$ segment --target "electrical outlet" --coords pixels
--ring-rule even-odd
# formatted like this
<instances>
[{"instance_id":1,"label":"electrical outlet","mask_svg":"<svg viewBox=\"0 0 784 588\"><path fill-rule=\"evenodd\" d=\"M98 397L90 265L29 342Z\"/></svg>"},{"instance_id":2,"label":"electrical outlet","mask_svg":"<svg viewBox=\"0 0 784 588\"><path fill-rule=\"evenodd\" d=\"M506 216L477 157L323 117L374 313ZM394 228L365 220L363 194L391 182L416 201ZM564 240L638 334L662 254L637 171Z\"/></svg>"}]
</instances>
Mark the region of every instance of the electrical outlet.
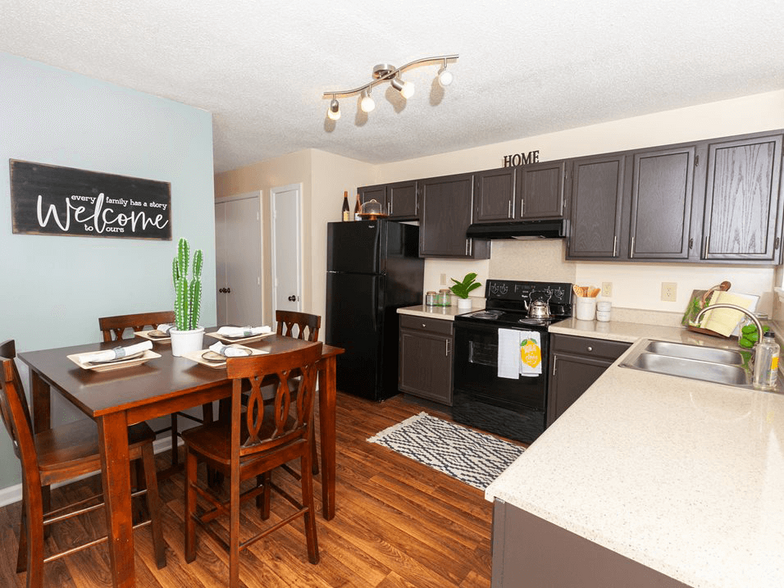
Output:
<instances>
[{"instance_id":1,"label":"electrical outlet","mask_svg":"<svg viewBox=\"0 0 784 588\"><path fill-rule=\"evenodd\" d=\"M440 284L442 285L446 285L447 283L447 276L445 273L441 273L440 278Z\"/></svg>"},{"instance_id":2,"label":"electrical outlet","mask_svg":"<svg viewBox=\"0 0 784 588\"><path fill-rule=\"evenodd\" d=\"M602 282L601 296L605 297L612 297L612 282Z\"/></svg>"},{"instance_id":3,"label":"electrical outlet","mask_svg":"<svg viewBox=\"0 0 784 588\"><path fill-rule=\"evenodd\" d=\"M662 282L661 287L661 301L675 302L677 295L677 284L672 282Z\"/></svg>"}]
</instances>

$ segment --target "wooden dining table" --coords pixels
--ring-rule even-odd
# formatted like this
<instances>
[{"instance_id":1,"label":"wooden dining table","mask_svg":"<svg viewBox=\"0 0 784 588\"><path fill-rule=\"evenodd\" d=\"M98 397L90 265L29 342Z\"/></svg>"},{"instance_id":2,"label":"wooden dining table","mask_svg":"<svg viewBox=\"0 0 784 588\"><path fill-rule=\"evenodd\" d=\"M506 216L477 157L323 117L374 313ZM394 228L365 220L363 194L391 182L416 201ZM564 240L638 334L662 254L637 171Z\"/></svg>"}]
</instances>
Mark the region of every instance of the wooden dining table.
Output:
<instances>
[{"instance_id":1,"label":"wooden dining table","mask_svg":"<svg viewBox=\"0 0 784 588\"><path fill-rule=\"evenodd\" d=\"M182 357L173 357L169 343L155 341L153 351L161 355L140 365L100 372L79 368L67 355L92 352L117 347L117 341L20 353L17 357L29 367L33 427L37 433L51 428L51 390L55 389L98 424L103 488L109 539L109 548L113 586L125 588L135 585L131 492L127 428L131 425L229 397L231 393L231 382L227 377L225 368L208 367ZM322 356L318 364L319 406L323 515L328 521L335 516L336 445L335 417L336 403L336 356L344 352L341 348L323 345ZM281 353L297 349L310 344L305 341L273 334L255 342L242 344L272 353ZM205 336L205 346L210 344L210 338Z\"/></svg>"}]
</instances>

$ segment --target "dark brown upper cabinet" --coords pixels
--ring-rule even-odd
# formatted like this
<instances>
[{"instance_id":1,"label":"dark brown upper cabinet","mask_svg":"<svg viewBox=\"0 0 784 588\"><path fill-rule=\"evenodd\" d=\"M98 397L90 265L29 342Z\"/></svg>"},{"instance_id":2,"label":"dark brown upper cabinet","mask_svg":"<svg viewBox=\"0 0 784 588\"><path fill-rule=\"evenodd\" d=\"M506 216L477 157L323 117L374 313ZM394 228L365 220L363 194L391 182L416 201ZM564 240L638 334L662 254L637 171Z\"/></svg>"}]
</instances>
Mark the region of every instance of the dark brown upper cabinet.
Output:
<instances>
[{"instance_id":1,"label":"dark brown upper cabinet","mask_svg":"<svg viewBox=\"0 0 784 588\"><path fill-rule=\"evenodd\" d=\"M700 260L715 261L781 263L782 200L780 190L783 134L778 132L707 142L707 174L704 211L699 256Z\"/></svg>"},{"instance_id":2,"label":"dark brown upper cabinet","mask_svg":"<svg viewBox=\"0 0 784 588\"><path fill-rule=\"evenodd\" d=\"M514 205L516 200L515 185L516 168L510 167L479 172L474 174L476 193L474 209L474 219L475 223L506 221L514 219L515 213Z\"/></svg>"},{"instance_id":3,"label":"dark brown upper cabinet","mask_svg":"<svg viewBox=\"0 0 784 588\"><path fill-rule=\"evenodd\" d=\"M567 243L567 258L588 259L614 259L622 255L622 244L627 233L621 221L623 210L627 154L610 154L610 155L587 157L574 160L572 170L571 207L571 233Z\"/></svg>"},{"instance_id":4,"label":"dark brown upper cabinet","mask_svg":"<svg viewBox=\"0 0 784 588\"><path fill-rule=\"evenodd\" d=\"M395 183L362 187L357 189L363 204L373 198L382 205L382 210L388 215L390 220L418 220L418 194L416 181L407 181Z\"/></svg>"},{"instance_id":5,"label":"dark brown upper cabinet","mask_svg":"<svg viewBox=\"0 0 784 588\"><path fill-rule=\"evenodd\" d=\"M628 259L647 259L656 260L677 259L686 260L689 256L690 223L692 211L696 149L695 144L676 148L654 149L636 152L632 156L631 225Z\"/></svg>"},{"instance_id":6,"label":"dark brown upper cabinet","mask_svg":"<svg viewBox=\"0 0 784 588\"><path fill-rule=\"evenodd\" d=\"M466 237L466 232L473 219L474 201L474 174L464 174L419 180L421 195L419 219L420 223L419 248L419 255L423 257L437 257L483 259L489 259L490 247L489 241L478 239L470 239Z\"/></svg>"},{"instance_id":7,"label":"dark brown upper cabinet","mask_svg":"<svg viewBox=\"0 0 784 588\"><path fill-rule=\"evenodd\" d=\"M564 217L566 210L564 192L564 187L566 176L566 161L544 162L517 168L516 183L517 206L515 212L515 218L522 220L535 219L559 219Z\"/></svg>"}]
</instances>

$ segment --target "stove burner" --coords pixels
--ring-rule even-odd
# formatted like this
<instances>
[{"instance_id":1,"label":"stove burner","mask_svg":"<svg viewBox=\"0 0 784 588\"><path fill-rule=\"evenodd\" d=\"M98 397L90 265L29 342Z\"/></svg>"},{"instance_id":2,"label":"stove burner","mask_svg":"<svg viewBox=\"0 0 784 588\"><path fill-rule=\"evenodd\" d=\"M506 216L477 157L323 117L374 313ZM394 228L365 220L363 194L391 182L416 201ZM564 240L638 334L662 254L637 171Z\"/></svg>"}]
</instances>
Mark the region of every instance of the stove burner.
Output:
<instances>
[{"instance_id":1,"label":"stove burner","mask_svg":"<svg viewBox=\"0 0 784 588\"><path fill-rule=\"evenodd\" d=\"M502 315L504 311L498 310L482 310L484 311L479 311L470 315L473 318L488 320L492 320L496 319Z\"/></svg>"},{"instance_id":2,"label":"stove burner","mask_svg":"<svg viewBox=\"0 0 784 588\"><path fill-rule=\"evenodd\" d=\"M536 325L548 325L553 322L553 318L523 318L516 321L521 324Z\"/></svg>"}]
</instances>

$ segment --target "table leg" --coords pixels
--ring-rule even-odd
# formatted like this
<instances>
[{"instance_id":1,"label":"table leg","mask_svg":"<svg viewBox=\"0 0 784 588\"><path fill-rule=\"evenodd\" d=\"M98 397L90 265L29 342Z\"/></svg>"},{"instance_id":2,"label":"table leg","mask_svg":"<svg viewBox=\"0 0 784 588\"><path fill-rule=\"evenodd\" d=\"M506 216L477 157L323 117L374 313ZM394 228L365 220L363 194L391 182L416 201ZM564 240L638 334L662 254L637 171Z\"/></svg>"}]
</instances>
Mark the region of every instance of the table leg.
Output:
<instances>
[{"instance_id":1,"label":"table leg","mask_svg":"<svg viewBox=\"0 0 784 588\"><path fill-rule=\"evenodd\" d=\"M113 587L118 588L133 587L135 582L134 569L134 555L128 439L126 412L120 412L107 415L97 419L102 469L102 483L105 502L107 526L109 531L109 548Z\"/></svg>"},{"instance_id":2,"label":"table leg","mask_svg":"<svg viewBox=\"0 0 784 588\"><path fill-rule=\"evenodd\" d=\"M319 404L322 471L322 504L324 518L330 520L335 517L336 505L335 497L336 485L336 360L334 355L322 361L319 367Z\"/></svg>"},{"instance_id":3,"label":"table leg","mask_svg":"<svg viewBox=\"0 0 784 588\"><path fill-rule=\"evenodd\" d=\"M31 417L33 425L34 432L39 433L51 429L51 392L49 384L43 380L36 371L30 370L31 409L32 413ZM44 513L51 512L51 492L49 486L42 486L42 504ZM45 526L45 537L49 537L51 526Z\"/></svg>"}]
</instances>

